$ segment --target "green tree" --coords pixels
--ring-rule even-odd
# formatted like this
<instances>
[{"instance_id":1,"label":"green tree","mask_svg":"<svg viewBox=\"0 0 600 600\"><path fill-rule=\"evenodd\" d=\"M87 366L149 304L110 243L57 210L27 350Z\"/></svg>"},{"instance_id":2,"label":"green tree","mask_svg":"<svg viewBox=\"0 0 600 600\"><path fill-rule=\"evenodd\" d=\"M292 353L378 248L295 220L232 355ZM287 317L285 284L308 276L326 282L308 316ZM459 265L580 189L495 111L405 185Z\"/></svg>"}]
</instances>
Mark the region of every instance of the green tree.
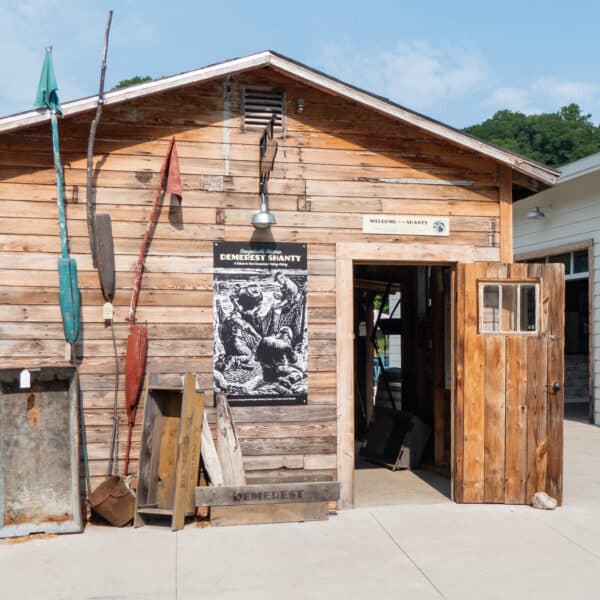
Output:
<instances>
[{"instance_id":1,"label":"green tree","mask_svg":"<svg viewBox=\"0 0 600 600\"><path fill-rule=\"evenodd\" d=\"M489 119L480 124L467 127L465 131L479 138L542 163L555 167L578 159L593 153L600 151L600 127L596 127L591 120L591 114L582 114L580 107L573 103L563 107L557 113L546 113L531 115L505 110L498 111Z\"/></svg>"},{"instance_id":2,"label":"green tree","mask_svg":"<svg viewBox=\"0 0 600 600\"><path fill-rule=\"evenodd\" d=\"M134 76L134 77L120 81L112 88L113 90L125 88L134 85L152 80L152 77L148 76Z\"/></svg>"}]
</instances>

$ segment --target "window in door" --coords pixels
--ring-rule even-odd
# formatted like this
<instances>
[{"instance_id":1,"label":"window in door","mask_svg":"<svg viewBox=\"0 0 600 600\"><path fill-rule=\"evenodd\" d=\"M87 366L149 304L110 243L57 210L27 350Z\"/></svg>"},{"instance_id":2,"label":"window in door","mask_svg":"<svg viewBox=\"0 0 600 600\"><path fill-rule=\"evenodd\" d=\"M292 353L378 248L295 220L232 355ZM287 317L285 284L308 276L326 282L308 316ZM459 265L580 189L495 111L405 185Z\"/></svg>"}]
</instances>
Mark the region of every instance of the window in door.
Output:
<instances>
[{"instance_id":1,"label":"window in door","mask_svg":"<svg viewBox=\"0 0 600 600\"><path fill-rule=\"evenodd\" d=\"M508 334L536 334L539 330L539 284L526 282L520 283L479 282L479 333Z\"/></svg>"}]
</instances>

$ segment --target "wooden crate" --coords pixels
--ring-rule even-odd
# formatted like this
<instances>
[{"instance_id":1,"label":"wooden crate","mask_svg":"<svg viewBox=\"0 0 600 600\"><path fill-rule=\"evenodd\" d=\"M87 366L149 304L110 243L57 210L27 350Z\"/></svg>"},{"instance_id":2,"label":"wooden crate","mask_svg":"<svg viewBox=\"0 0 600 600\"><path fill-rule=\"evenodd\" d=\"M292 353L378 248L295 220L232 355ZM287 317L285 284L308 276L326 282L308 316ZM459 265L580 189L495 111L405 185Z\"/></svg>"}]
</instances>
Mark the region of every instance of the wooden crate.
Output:
<instances>
[{"instance_id":1,"label":"wooden crate","mask_svg":"<svg viewBox=\"0 0 600 600\"><path fill-rule=\"evenodd\" d=\"M195 515L194 489L198 482L200 447L204 394L195 391L196 374L186 373L183 387L173 387L155 386L151 384L152 378L147 379L145 390L145 408L134 526L138 527L157 517L170 517L172 531L183 528L185 517Z\"/></svg>"}]
</instances>

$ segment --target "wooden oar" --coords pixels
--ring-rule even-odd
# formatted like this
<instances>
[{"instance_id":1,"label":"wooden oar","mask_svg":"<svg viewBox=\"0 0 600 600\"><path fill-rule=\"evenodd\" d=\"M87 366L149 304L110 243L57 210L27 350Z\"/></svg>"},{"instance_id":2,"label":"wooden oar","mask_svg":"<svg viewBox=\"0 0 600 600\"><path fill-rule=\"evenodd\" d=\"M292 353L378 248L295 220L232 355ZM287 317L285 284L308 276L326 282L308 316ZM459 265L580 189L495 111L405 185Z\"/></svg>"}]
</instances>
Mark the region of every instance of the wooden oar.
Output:
<instances>
[{"instance_id":1,"label":"wooden oar","mask_svg":"<svg viewBox=\"0 0 600 600\"><path fill-rule=\"evenodd\" d=\"M128 418L128 436L125 454L124 475L127 476L128 470L132 431L135 423L139 394L141 389L145 367L148 340L146 327L135 323L135 314L141 286L144 259L159 212L160 202L165 191L177 196L180 203L182 199L182 191L178 157L174 137L170 143L166 157L161 170L154 203L140 251L136 268L136 276L133 288L128 319L130 324L127 345L125 368L125 386L126 406Z\"/></svg>"},{"instance_id":2,"label":"wooden oar","mask_svg":"<svg viewBox=\"0 0 600 600\"><path fill-rule=\"evenodd\" d=\"M63 190L64 186L63 169L60 156L58 126L57 115L62 113L57 93L58 88L51 58L52 47L47 47L38 87L35 106L42 109L49 108L51 117L51 133L54 164L56 172L57 201L60 241L61 245L61 255L58 261L59 289L59 302L63 323L65 339L71 345L67 347L69 358L72 358L71 346L79 340L80 322L79 316L80 310L80 298L77 277L77 266L75 260L69 257Z\"/></svg>"},{"instance_id":3,"label":"wooden oar","mask_svg":"<svg viewBox=\"0 0 600 600\"><path fill-rule=\"evenodd\" d=\"M68 248L66 221L63 192L63 172L59 148L58 128L56 111L52 109L51 116L52 140L54 161L56 173L57 199L60 238L61 242L61 256L58 260L59 288L59 299L65 338L68 344L73 345L78 341L80 329L80 296L78 287L77 266L75 259L69 257Z\"/></svg>"}]
</instances>

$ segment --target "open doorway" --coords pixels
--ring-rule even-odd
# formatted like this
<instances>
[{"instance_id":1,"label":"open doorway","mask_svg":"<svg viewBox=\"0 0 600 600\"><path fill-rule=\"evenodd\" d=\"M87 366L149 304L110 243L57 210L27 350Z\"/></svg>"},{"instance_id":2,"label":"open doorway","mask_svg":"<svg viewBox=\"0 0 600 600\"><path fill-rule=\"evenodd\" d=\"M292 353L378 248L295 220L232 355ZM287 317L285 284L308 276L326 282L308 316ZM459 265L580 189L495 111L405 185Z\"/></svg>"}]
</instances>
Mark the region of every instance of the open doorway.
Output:
<instances>
[{"instance_id":1,"label":"open doorway","mask_svg":"<svg viewBox=\"0 0 600 600\"><path fill-rule=\"evenodd\" d=\"M451 267L432 265L386 265L378 263L355 265L353 271L354 307L354 370L355 506L409 503L428 503L446 501L450 496L451 432Z\"/></svg>"},{"instance_id":2,"label":"open doorway","mask_svg":"<svg viewBox=\"0 0 600 600\"><path fill-rule=\"evenodd\" d=\"M589 341L590 337L589 326L589 282L587 278L567 280L565 286L565 417L574 420L588 422L592 416L589 370Z\"/></svg>"}]
</instances>

